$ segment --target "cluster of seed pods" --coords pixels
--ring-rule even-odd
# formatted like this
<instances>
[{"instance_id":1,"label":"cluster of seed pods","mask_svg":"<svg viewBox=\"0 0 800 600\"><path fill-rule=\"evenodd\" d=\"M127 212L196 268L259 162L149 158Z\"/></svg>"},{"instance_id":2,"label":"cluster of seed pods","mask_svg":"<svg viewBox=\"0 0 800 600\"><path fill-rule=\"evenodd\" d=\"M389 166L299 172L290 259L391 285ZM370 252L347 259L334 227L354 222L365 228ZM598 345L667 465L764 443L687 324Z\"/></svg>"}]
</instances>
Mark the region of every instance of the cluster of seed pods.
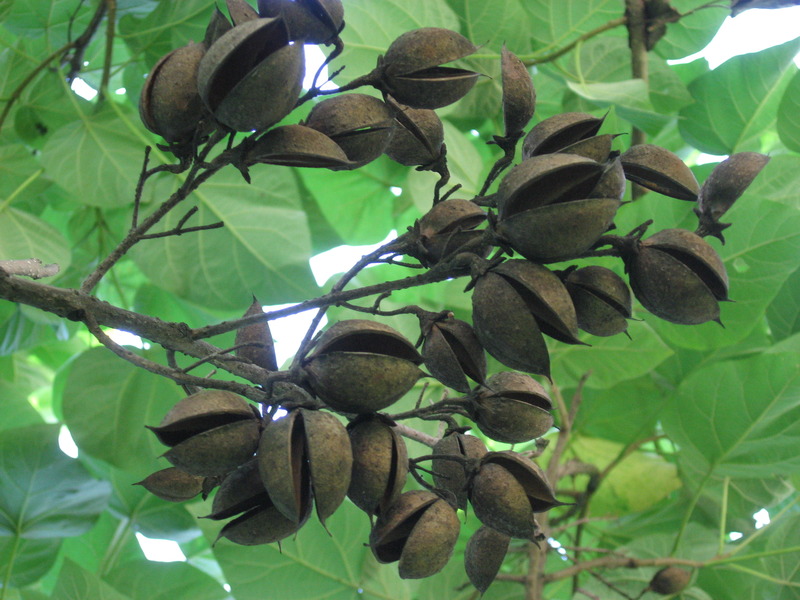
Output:
<instances>
[{"instance_id":1,"label":"cluster of seed pods","mask_svg":"<svg viewBox=\"0 0 800 600\"><path fill-rule=\"evenodd\" d=\"M615 134L599 133L605 120L585 113L564 113L541 121L524 133L534 113L536 95L527 67L505 47L501 53L504 133L493 140L507 155L492 168L488 186L511 162L520 139L522 160L502 177L494 194L464 199L436 199L432 208L410 228L404 253L428 269L459 259L471 273L472 324L446 313L419 312L421 349L387 324L355 318L332 324L295 363L287 383L275 386L267 411L228 391L204 390L186 397L151 430L169 450L163 456L174 466L158 471L140 483L164 500L179 501L214 494L209 519L227 520L218 537L243 545L275 543L294 535L315 512L322 525L347 500L367 514L372 524L369 544L378 562L397 562L401 578L423 578L442 570L452 554L460 528L459 509L471 512L483 525L467 543L465 573L482 593L495 578L512 538L542 541L536 514L561 505L542 468L515 451L489 451L480 437L465 433L473 425L486 436L501 443L525 443L545 435L554 423L549 393L532 375L551 376L547 337L566 344L583 344L579 329L598 337L625 333L633 313L632 296L654 316L685 325L720 319L719 303L729 297L724 263L704 237L712 234L724 242L721 218L769 160L756 152L733 155L717 167L702 186L678 156L655 145L637 145L622 153L613 149ZM415 29L394 40L371 73L357 79L358 85L373 86L382 96L348 92L317 101L303 122L280 125L300 101L304 73L303 42L340 48L345 14L340 0L259 0L256 8L241 0L227 0L228 17L215 10L203 41L172 51L155 65L142 92L140 111L145 126L164 138L177 157L188 157L215 130L249 135L237 164L243 171L258 164L339 170L357 169L384 154L402 164L447 175L443 125L434 111L466 95L479 74L447 65L471 55L477 48L457 32L436 28ZM405 490L412 462L398 426L385 412L425 377L464 395L442 412L450 427L432 448L432 482L422 482L426 489ZM698 230L664 229L644 239L645 226L623 237L611 233L629 181L663 195L692 203L699 220ZM264 320L239 329L236 356L271 373L278 370L268 323ZM628 281L611 269L591 264L554 270L549 264L585 260L606 246L622 260ZM486 352L513 371L487 374ZM470 427L452 427L454 413L471 423ZM244 316L262 313L255 300ZM286 417L271 419L278 407L288 409Z\"/></svg>"}]
</instances>

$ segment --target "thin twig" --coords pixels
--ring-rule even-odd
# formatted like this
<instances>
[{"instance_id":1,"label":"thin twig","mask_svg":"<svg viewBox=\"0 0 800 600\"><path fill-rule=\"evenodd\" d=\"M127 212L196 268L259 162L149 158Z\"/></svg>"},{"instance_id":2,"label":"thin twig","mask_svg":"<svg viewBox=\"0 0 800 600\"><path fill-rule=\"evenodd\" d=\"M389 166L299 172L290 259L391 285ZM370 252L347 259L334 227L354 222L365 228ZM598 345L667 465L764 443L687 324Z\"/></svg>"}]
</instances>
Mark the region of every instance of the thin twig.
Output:
<instances>
[{"instance_id":1,"label":"thin twig","mask_svg":"<svg viewBox=\"0 0 800 600\"><path fill-rule=\"evenodd\" d=\"M580 36L562 48L549 54L533 59L522 61L527 66L532 66L553 61L567 53L580 43L588 40L607 31L623 25L627 23L627 17L623 16L612 20Z\"/></svg>"}]
</instances>

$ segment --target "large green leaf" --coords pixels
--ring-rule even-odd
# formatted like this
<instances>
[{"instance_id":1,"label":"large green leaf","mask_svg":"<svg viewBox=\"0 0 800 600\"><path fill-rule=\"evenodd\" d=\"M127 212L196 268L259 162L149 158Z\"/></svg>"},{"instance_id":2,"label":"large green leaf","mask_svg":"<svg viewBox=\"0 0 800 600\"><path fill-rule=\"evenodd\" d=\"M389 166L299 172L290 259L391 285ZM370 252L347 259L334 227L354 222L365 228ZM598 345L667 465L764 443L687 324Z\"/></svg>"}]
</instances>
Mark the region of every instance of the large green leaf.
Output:
<instances>
[{"instance_id":1,"label":"large green leaf","mask_svg":"<svg viewBox=\"0 0 800 600\"><path fill-rule=\"evenodd\" d=\"M187 226L224 222L224 228L197 232L182 236L143 242L131 252L136 263L152 282L182 298L208 308L236 311L249 304L252 294L265 304L276 304L307 299L318 290L307 262L311 255L311 244L307 220L297 197L297 185L291 173L285 168L259 165L252 172L252 185L247 185L235 169L229 168L219 173L189 197L200 208ZM185 206L172 211L161 225L165 231L174 228L189 208ZM171 179L164 179L152 192L158 200L163 200L173 191Z\"/></svg>"},{"instance_id":2,"label":"large green leaf","mask_svg":"<svg viewBox=\"0 0 800 600\"><path fill-rule=\"evenodd\" d=\"M328 600L342 600L357 597L372 600L392 600L409 597L402 587L406 584L398 579L397 585L387 589L386 583L364 577L377 565L370 551L365 545L369 537L369 518L350 503L346 501L326 522L330 535L316 522L308 522L294 538L283 540L280 549L277 544L253 547L238 546L222 539L214 546L214 552L237 600L263 600L264 590L269 590L271 595L282 600L306 600L323 596ZM383 569L393 569L392 564Z\"/></svg>"},{"instance_id":3,"label":"large green leaf","mask_svg":"<svg viewBox=\"0 0 800 600\"><path fill-rule=\"evenodd\" d=\"M796 152L800 152L800 72L796 72L787 87L782 98L778 109L777 120L777 129L781 140L787 147Z\"/></svg>"},{"instance_id":4,"label":"large green leaf","mask_svg":"<svg viewBox=\"0 0 800 600\"><path fill-rule=\"evenodd\" d=\"M107 504L110 488L107 483L93 479L79 463L63 454L58 447L58 425L33 425L28 427L6 430L0 438L0 472L4 483L0 490L0 535L21 537L27 539L58 538L79 535L89 529Z\"/></svg>"},{"instance_id":5,"label":"large green leaf","mask_svg":"<svg viewBox=\"0 0 800 600\"><path fill-rule=\"evenodd\" d=\"M143 558L143 554L130 525L113 517L107 510L101 516L93 528L85 534L64 540L59 558L60 564L65 559L70 559L90 571L103 574L108 571L114 564ZM54 574L50 573L48 579Z\"/></svg>"},{"instance_id":6,"label":"large green leaf","mask_svg":"<svg viewBox=\"0 0 800 600\"><path fill-rule=\"evenodd\" d=\"M701 10L690 12L704 3L700 0L675 0L669 4L684 15L678 22L667 24L665 36L657 43L655 49L656 53L666 59L680 59L698 52L708 45L729 13L726 6L720 5L708 6Z\"/></svg>"},{"instance_id":7,"label":"large green leaf","mask_svg":"<svg viewBox=\"0 0 800 600\"><path fill-rule=\"evenodd\" d=\"M52 568L57 558L62 541L61 539L24 539L17 536L0 536L0 564L5 565L0 572L0 585L14 587L20 587L28 585L38 580Z\"/></svg>"},{"instance_id":8,"label":"large green leaf","mask_svg":"<svg viewBox=\"0 0 800 600\"><path fill-rule=\"evenodd\" d=\"M530 32L533 28L529 13L524 8L525 0L506 0L502 2L492 3L481 0L448 0L448 4L463 18L461 33L476 45L480 45L482 54L490 49L499 53L504 44L516 54L528 53L531 49Z\"/></svg>"},{"instance_id":9,"label":"large green leaf","mask_svg":"<svg viewBox=\"0 0 800 600\"><path fill-rule=\"evenodd\" d=\"M736 477L763 477L765 469L785 474L800 471L800 459L796 451L800 438L800 375L795 354L785 353L717 363L693 373L680 386L675 398L664 409L662 420L665 431L680 448L683 460L691 462L698 471Z\"/></svg>"},{"instance_id":10,"label":"large green leaf","mask_svg":"<svg viewBox=\"0 0 800 600\"><path fill-rule=\"evenodd\" d=\"M333 66L348 65L336 81L347 82L375 68L378 56L384 54L391 43L399 36L407 31L422 27L442 27L458 31L460 27L459 18L445 2L432 2L428 0L347 0L346 9L346 26L341 35L345 45L345 50Z\"/></svg>"},{"instance_id":11,"label":"large green leaf","mask_svg":"<svg viewBox=\"0 0 800 600\"><path fill-rule=\"evenodd\" d=\"M716 69L697 78L688 88L696 102L681 111L680 130L685 139L701 151L717 155L723 155L744 151L759 151L761 147L761 136L775 121L778 105L785 89L797 70L792 60L800 48L800 38L761 52L734 57Z\"/></svg>"},{"instance_id":12,"label":"large green leaf","mask_svg":"<svg viewBox=\"0 0 800 600\"><path fill-rule=\"evenodd\" d=\"M59 128L90 113L93 104L72 92L57 72L46 72L36 83L27 88L23 97L16 109L14 120L15 130L20 137L28 143L36 144L38 148L44 140Z\"/></svg>"},{"instance_id":13,"label":"large green leaf","mask_svg":"<svg viewBox=\"0 0 800 600\"><path fill-rule=\"evenodd\" d=\"M60 233L51 225L31 214L8 206L0 207L0 255L5 259L18 259L39 258L44 264L57 263L63 271L70 265L71 255L68 243Z\"/></svg>"},{"instance_id":14,"label":"large green leaf","mask_svg":"<svg viewBox=\"0 0 800 600\"><path fill-rule=\"evenodd\" d=\"M94 574L84 569L73 561L68 559L63 564L58 581L52 595L52 600L129 600L130 597L117 591Z\"/></svg>"},{"instance_id":15,"label":"large green leaf","mask_svg":"<svg viewBox=\"0 0 800 600\"><path fill-rule=\"evenodd\" d=\"M522 3L530 16L530 34L534 43L538 46L537 50L552 52L573 41L579 36L622 16L625 8L615 0L585 0L579 3L556 0L530 0Z\"/></svg>"},{"instance_id":16,"label":"large green leaf","mask_svg":"<svg viewBox=\"0 0 800 600\"><path fill-rule=\"evenodd\" d=\"M775 552L775 555L762 559L766 573L783 582L787 582L782 588L776 599L781 600L797 600L800 587L800 562L796 560L798 549L800 545L800 514L794 513L770 528L768 540L766 546L768 552ZM790 548L795 550L786 552Z\"/></svg>"},{"instance_id":17,"label":"large green leaf","mask_svg":"<svg viewBox=\"0 0 800 600\"><path fill-rule=\"evenodd\" d=\"M179 388L169 381L132 366L104 348L93 348L80 355L70 366L61 402L64 418L80 450L143 477L151 470L149 466L165 450L144 425L158 425L165 414L181 397Z\"/></svg>"},{"instance_id":18,"label":"large green leaf","mask_svg":"<svg viewBox=\"0 0 800 600\"><path fill-rule=\"evenodd\" d=\"M175 598L191 598L195 600L223 600L229 597L227 593L218 582L208 575L186 563L181 562L161 563L140 560L121 564L105 576L104 580L119 591L134 600L171 600Z\"/></svg>"},{"instance_id":19,"label":"large green leaf","mask_svg":"<svg viewBox=\"0 0 800 600\"><path fill-rule=\"evenodd\" d=\"M771 334L778 340L785 339L800 331L800 270L797 270L786 280L773 301L768 308L767 315Z\"/></svg>"},{"instance_id":20,"label":"large green leaf","mask_svg":"<svg viewBox=\"0 0 800 600\"><path fill-rule=\"evenodd\" d=\"M37 2L14 2L2 25L20 36L33 37L45 36L53 49L57 48L67 41L70 32L83 31L95 9L88 4L76 7L73 1L67 0L41 0Z\"/></svg>"}]
</instances>

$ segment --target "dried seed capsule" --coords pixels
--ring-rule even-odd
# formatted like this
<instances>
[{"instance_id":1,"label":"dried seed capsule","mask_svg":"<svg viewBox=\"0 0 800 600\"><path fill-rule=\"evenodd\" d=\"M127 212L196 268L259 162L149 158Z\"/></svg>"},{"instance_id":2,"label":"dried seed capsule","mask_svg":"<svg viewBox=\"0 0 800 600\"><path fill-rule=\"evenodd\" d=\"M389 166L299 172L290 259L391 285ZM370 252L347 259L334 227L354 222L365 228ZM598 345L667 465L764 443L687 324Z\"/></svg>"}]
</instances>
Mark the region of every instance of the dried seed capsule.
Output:
<instances>
[{"instance_id":1,"label":"dried seed capsule","mask_svg":"<svg viewBox=\"0 0 800 600\"><path fill-rule=\"evenodd\" d=\"M206 115L203 103L197 90L197 77L199 65L206 52L205 45L192 43L168 54L159 60L151 71L142 89L139 106L140 117L147 129L161 136L169 142L179 142L191 140L200 121Z\"/></svg>"},{"instance_id":2,"label":"dried seed capsule","mask_svg":"<svg viewBox=\"0 0 800 600\"><path fill-rule=\"evenodd\" d=\"M482 432L497 441L508 443L519 443L528 441L545 434L553 426L552 403L544 388L532 378L521 373L501 372L490 377L484 390L475 401L471 411L472 417Z\"/></svg>"},{"instance_id":3,"label":"dried seed capsule","mask_svg":"<svg viewBox=\"0 0 800 600\"><path fill-rule=\"evenodd\" d=\"M483 383L486 376L486 360L483 350L473 329L467 322L451 318L431 323L425 335L422 355L425 365L434 377L447 386L464 393L471 391L467 377L478 383Z\"/></svg>"},{"instance_id":4,"label":"dried seed capsule","mask_svg":"<svg viewBox=\"0 0 800 600\"><path fill-rule=\"evenodd\" d=\"M483 232L475 229L486 220L486 213L478 206L472 202L461 199L449 199L438 203L419 220L417 229L420 244L408 251L409 255L416 258L425 265L431 265L456 252L466 244L480 241L483 237ZM476 246L470 246L479 250Z\"/></svg>"},{"instance_id":5,"label":"dried seed capsule","mask_svg":"<svg viewBox=\"0 0 800 600\"><path fill-rule=\"evenodd\" d=\"M579 141L597 134L605 118L598 118L586 113L569 112L555 115L540 122L532 128L523 141L522 155L524 159L534 156L556 152Z\"/></svg>"},{"instance_id":6,"label":"dried seed capsule","mask_svg":"<svg viewBox=\"0 0 800 600\"><path fill-rule=\"evenodd\" d=\"M611 270L604 267L592 265L571 271L567 276L564 282L575 307L579 328L593 335L608 336L627 331L627 321L632 315L630 290L624 280Z\"/></svg>"},{"instance_id":7,"label":"dried seed capsule","mask_svg":"<svg viewBox=\"0 0 800 600\"><path fill-rule=\"evenodd\" d=\"M532 117L535 109L536 95L532 80L528 69L516 55L506 49L505 45L502 46L501 57L503 100L502 99L505 133L505 137L519 136Z\"/></svg>"},{"instance_id":8,"label":"dried seed capsule","mask_svg":"<svg viewBox=\"0 0 800 600\"><path fill-rule=\"evenodd\" d=\"M236 356L242 358L270 371L277 371L278 367L274 349L274 345L268 321L264 320L244 327L238 330L235 339L235 346L242 346L236 349ZM263 309L257 298L253 297L253 302L243 316L249 316L263 314Z\"/></svg>"},{"instance_id":9,"label":"dried seed capsule","mask_svg":"<svg viewBox=\"0 0 800 600\"><path fill-rule=\"evenodd\" d=\"M386 155L393 160L405 166L427 166L440 160L443 154L444 132L443 125L439 117L433 110L404 107L395 114L396 121L394 132L385 151Z\"/></svg>"},{"instance_id":10,"label":"dried seed capsule","mask_svg":"<svg viewBox=\"0 0 800 600\"><path fill-rule=\"evenodd\" d=\"M466 511L467 503L467 485L472 471L467 464L444 458L434 458L432 462L433 479L436 486L448 491L455 497L457 507ZM455 432L451 432L440 439L434 446L431 452L435 455L441 455L461 457L465 459L479 459L487 453L486 445L476 436Z\"/></svg>"},{"instance_id":11,"label":"dried seed capsule","mask_svg":"<svg viewBox=\"0 0 800 600\"><path fill-rule=\"evenodd\" d=\"M351 480L347 495L354 504L370 515L381 514L398 498L405 483L408 470L408 459L406 445L402 438L388 422L376 416L356 419L347 426L353 454L353 464Z\"/></svg>"},{"instance_id":12,"label":"dried seed capsule","mask_svg":"<svg viewBox=\"0 0 800 600\"><path fill-rule=\"evenodd\" d=\"M400 577L404 579L414 579L427 577L440 571L447 563L453 551L459 533L460 523L454 509L445 501L432 492L420 490L414 490L402 494L395 503L391 505L385 513L379 516L370 535L370 546L376 559L382 563L399 561L398 569Z\"/></svg>"},{"instance_id":13,"label":"dried seed capsule","mask_svg":"<svg viewBox=\"0 0 800 600\"><path fill-rule=\"evenodd\" d=\"M670 197L690 201L696 201L699 191L699 186L693 173L677 155L661 147L649 144L641 144L633 146L620 156L626 177L644 187Z\"/></svg>"},{"instance_id":14,"label":"dried seed capsule","mask_svg":"<svg viewBox=\"0 0 800 600\"><path fill-rule=\"evenodd\" d=\"M149 427L162 443L172 448L163 455L175 466L194 475L208 477L225 474L249 459L257 447L260 425L260 417L254 407L245 400L233 393L219 390L203 390L182 400L168 412L158 427Z\"/></svg>"},{"instance_id":15,"label":"dried seed capsule","mask_svg":"<svg viewBox=\"0 0 800 600\"><path fill-rule=\"evenodd\" d=\"M483 594L494 580L501 566L510 542L510 537L486 526L481 526L468 540L465 551L465 570L473 586Z\"/></svg>"},{"instance_id":16,"label":"dried seed capsule","mask_svg":"<svg viewBox=\"0 0 800 600\"><path fill-rule=\"evenodd\" d=\"M351 169L353 165L340 146L326 135L312 128L301 125L285 125L272 128L258 139L248 151L245 160L247 165L259 163L311 168L327 168L333 170Z\"/></svg>"},{"instance_id":17,"label":"dried seed capsule","mask_svg":"<svg viewBox=\"0 0 800 600\"><path fill-rule=\"evenodd\" d=\"M199 476L189 474L175 467L170 467L153 473L143 480L133 485L141 485L150 492L161 499L172 502L180 502L188 500L196 496L202 491L204 478Z\"/></svg>"},{"instance_id":18,"label":"dried seed capsule","mask_svg":"<svg viewBox=\"0 0 800 600\"><path fill-rule=\"evenodd\" d=\"M363 94L350 93L323 100L312 109L304 124L321 132L328 136L342 148L352 164L351 168L356 168L364 165L379 157L387 147L394 129L394 114L388 106L379 99Z\"/></svg>"},{"instance_id":19,"label":"dried seed capsule","mask_svg":"<svg viewBox=\"0 0 800 600\"><path fill-rule=\"evenodd\" d=\"M478 74L468 70L442 66L447 63L463 58L475 52L478 48L457 32L441 28L427 27L406 32L393 41L380 63L382 88L399 102L415 108L436 109L455 102L465 95L476 82Z\"/></svg>"},{"instance_id":20,"label":"dried seed capsule","mask_svg":"<svg viewBox=\"0 0 800 600\"><path fill-rule=\"evenodd\" d=\"M344 26L344 10L341 0L258 0L259 11L260 17L268 17L281 18L285 21L292 40L301 40L306 44L328 44L337 36Z\"/></svg>"},{"instance_id":21,"label":"dried seed capsule","mask_svg":"<svg viewBox=\"0 0 800 600\"><path fill-rule=\"evenodd\" d=\"M665 567L658 571L651 580L649 584L649 589L659 594L668 595L677 594L687 587L691 578L691 572L677 567Z\"/></svg>"},{"instance_id":22,"label":"dried seed capsule","mask_svg":"<svg viewBox=\"0 0 800 600\"><path fill-rule=\"evenodd\" d=\"M422 361L414 346L399 333L390 327L373 321L355 319L336 323L320 337L315 353L304 361L303 365L313 390L330 407L341 412L358 413L373 412L388 407L407 392L424 373L417 367Z\"/></svg>"}]
</instances>

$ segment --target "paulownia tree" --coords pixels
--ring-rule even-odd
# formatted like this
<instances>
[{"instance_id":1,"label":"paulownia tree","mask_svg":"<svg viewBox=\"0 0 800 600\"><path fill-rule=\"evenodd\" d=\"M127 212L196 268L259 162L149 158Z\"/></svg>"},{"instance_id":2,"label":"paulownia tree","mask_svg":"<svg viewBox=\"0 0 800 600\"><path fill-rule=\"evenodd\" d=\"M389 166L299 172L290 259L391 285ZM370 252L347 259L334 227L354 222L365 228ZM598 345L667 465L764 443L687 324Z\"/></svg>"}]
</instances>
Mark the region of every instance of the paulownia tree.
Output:
<instances>
[{"instance_id":1,"label":"paulownia tree","mask_svg":"<svg viewBox=\"0 0 800 600\"><path fill-rule=\"evenodd\" d=\"M797 40L708 69L702 63L668 64L704 47L726 15L749 9L748 3L555 1L235 0L95 0L2 2L0 270L3 430L0 440L0 598L210 598L639 598L661 594L698 598L797 598L800 372L797 361L800 138ZM341 243L373 243L398 232L320 288L310 272L309 257ZM283 365L277 360L269 324L308 310L316 315ZM147 561L135 543L136 533L179 541L188 562L165 564ZM58 450L59 424L68 427L80 451L74 460ZM328 70L307 68L305 49L321 47ZM114 330L136 334L142 347L123 346ZM98 92L91 100L72 91L79 81ZM756 529L752 514L769 510L770 524ZM700 151L719 157L716 163L696 166Z\"/></svg>"}]
</instances>

